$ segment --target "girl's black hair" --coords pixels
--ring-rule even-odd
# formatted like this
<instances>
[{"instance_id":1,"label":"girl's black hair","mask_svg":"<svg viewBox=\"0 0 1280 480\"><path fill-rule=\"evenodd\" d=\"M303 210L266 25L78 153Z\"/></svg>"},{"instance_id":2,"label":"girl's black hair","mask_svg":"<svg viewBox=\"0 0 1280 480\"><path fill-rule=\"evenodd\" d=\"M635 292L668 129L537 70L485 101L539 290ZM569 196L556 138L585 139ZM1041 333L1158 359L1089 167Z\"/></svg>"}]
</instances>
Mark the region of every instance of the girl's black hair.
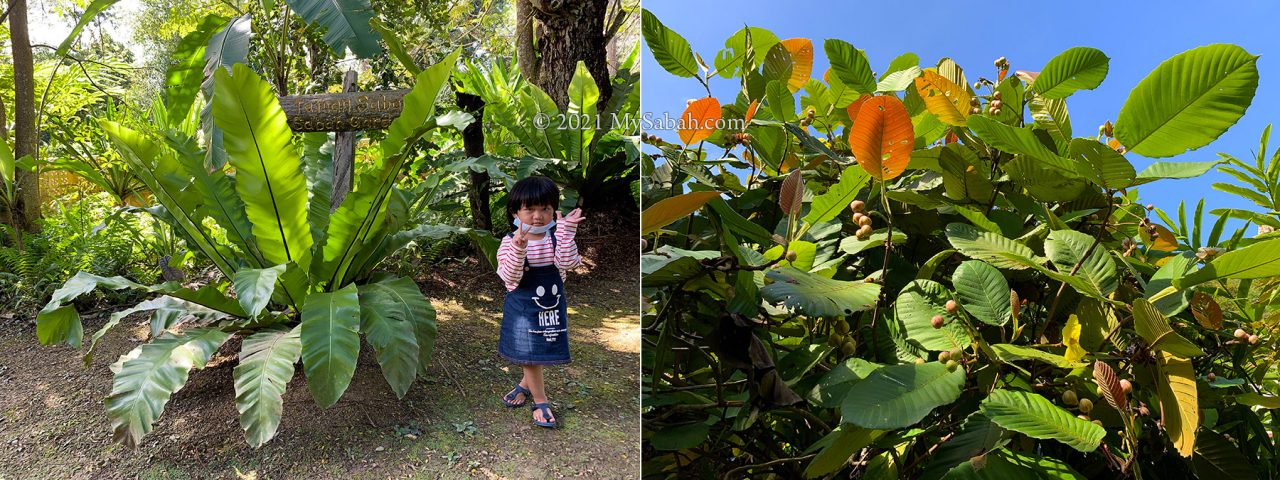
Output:
<instances>
[{"instance_id":1,"label":"girl's black hair","mask_svg":"<svg viewBox=\"0 0 1280 480\"><path fill-rule=\"evenodd\" d=\"M543 176L531 176L520 180L515 183L507 199L507 209L508 215L515 215L522 207L549 206L555 209L559 204L559 187L550 179Z\"/></svg>"}]
</instances>

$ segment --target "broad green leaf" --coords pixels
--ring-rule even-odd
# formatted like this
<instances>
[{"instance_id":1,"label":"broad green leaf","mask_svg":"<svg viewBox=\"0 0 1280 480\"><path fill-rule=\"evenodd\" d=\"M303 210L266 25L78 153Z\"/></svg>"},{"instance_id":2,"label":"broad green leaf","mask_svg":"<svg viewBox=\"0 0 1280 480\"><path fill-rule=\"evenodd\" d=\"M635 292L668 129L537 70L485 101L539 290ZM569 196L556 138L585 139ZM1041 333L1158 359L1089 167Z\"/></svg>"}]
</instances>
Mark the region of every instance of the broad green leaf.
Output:
<instances>
[{"instance_id":1,"label":"broad green leaf","mask_svg":"<svg viewBox=\"0 0 1280 480\"><path fill-rule=\"evenodd\" d=\"M59 45L55 52L55 57L62 58L77 41L82 30L88 24L101 12L118 2L120 0L95 0L85 8L84 12L67 36ZM7 8L6 12L12 11Z\"/></svg>"},{"instance_id":2,"label":"broad green leaf","mask_svg":"<svg viewBox=\"0 0 1280 480\"><path fill-rule=\"evenodd\" d=\"M349 285L335 292L321 292L309 294L301 311L301 328L302 358L306 374L308 387L317 404L326 408L336 403L348 386L354 374L360 343L358 332L360 317L357 286Z\"/></svg>"},{"instance_id":3,"label":"broad green leaf","mask_svg":"<svg viewBox=\"0 0 1280 480\"><path fill-rule=\"evenodd\" d=\"M839 250L850 255L856 255L868 250L882 247L889 236L887 228L880 231L874 232L869 236L863 239L859 239L855 236L849 236L842 239L839 245ZM906 237L900 229L895 229L892 233L892 243L897 244L906 241Z\"/></svg>"},{"instance_id":4,"label":"broad green leaf","mask_svg":"<svg viewBox=\"0 0 1280 480\"><path fill-rule=\"evenodd\" d=\"M1075 173L1073 164L1061 162L1066 159L1045 160L1019 154L1013 160L1002 163L1001 167L1013 180L1026 189L1031 196L1044 202L1070 202L1080 197L1089 186L1088 182Z\"/></svg>"},{"instance_id":5,"label":"broad green leaf","mask_svg":"<svg viewBox=\"0 0 1280 480\"><path fill-rule=\"evenodd\" d=\"M1258 85L1257 56L1250 54L1239 46L1227 44L1213 44L1185 51L1163 62L1132 90L1120 111L1114 128L1115 136L1130 151L1148 157L1169 157L1205 146L1217 138L1239 120L1251 103Z\"/></svg>"},{"instance_id":6,"label":"broad green leaf","mask_svg":"<svg viewBox=\"0 0 1280 480\"><path fill-rule=\"evenodd\" d=\"M788 244L787 248L796 253L796 258L794 262L784 259L777 264L776 268L788 266L804 271L809 271L813 268L817 251L817 245L811 242L799 240L794 240ZM782 245L776 245L765 251L765 258L772 259L785 255Z\"/></svg>"},{"instance_id":7,"label":"broad green leaf","mask_svg":"<svg viewBox=\"0 0 1280 480\"><path fill-rule=\"evenodd\" d=\"M650 445L661 451L677 451L695 447L707 440L710 425L703 423L693 423L689 424L666 427L656 432L649 440Z\"/></svg>"},{"instance_id":8,"label":"broad green leaf","mask_svg":"<svg viewBox=\"0 0 1280 480\"><path fill-rule=\"evenodd\" d=\"M918 423L936 407L954 402L960 396L965 380L964 370L959 368L950 370L940 362L929 362L922 364L904 364L882 367L848 390L841 411L844 422L871 429L894 429L907 427Z\"/></svg>"},{"instance_id":9,"label":"broad green leaf","mask_svg":"<svg viewBox=\"0 0 1280 480\"><path fill-rule=\"evenodd\" d=\"M1195 162L1154 162L1142 171L1138 173L1133 183L1134 186L1140 185L1163 179L1181 179L1197 177L1206 173L1226 160L1221 161Z\"/></svg>"},{"instance_id":10,"label":"broad green leaf","mask_svg":"<svg viewBox=\"0 0 1280 480\"><path fill-rule=\"evenodd\" d=\"M158 317L175 316L189 317L201 321L213 321L228 317L225 313L210 309L194 303L174 297L163 295L155 298L143 301L127 309L113 312L106 323L92 336L90 346L83 358L86 367L91 365L98 342L106 333L117 325L124 318L134 313L153 311L152 335L158 335L170 326L167 321L157 320ZM199 289L206 291L216 291L217 284L210 284ZM162 323L162 328L155 328L158 323Z\"/></svg>"},{"instance_id":11,"label":"broad green leaf","mask_svg":"<svg viewBox=\"0 0 1280 480\"><path fill-rule=\"evenodd\" d=\"M642 9L642 35L657 62L668 72L675 76L684 78L693 77L698 74L698 68L693 53L689 44L682 36L665 26L656 16L646 9ZM722 69L717 61L717 69Z\"/></svg>"},{"instance_id":12,"label":"broad green leaf","mask_svg":"<svg viewBox=\"0 0 1280 480\"><path fill-rule=\"evenodd\" d=\"M1037 124L1043 127L1060 141L1066 141L1072 138L1072 129L1068 110L1064 99L1048 99L1037 95L1033 95L1028 97L1028 109Z\"/></svg>"},{"instance_id":13,"label":"broad green leaf","mask_svg":"<svg viewBox=\"0 0 1280 480\"><path fill-rule=\"evenodd\" d=\"M1246 392L1235 396L1237 403L1250 406L1261 407L1267 409L1280 409L1280 397L1272 396L1265 396L1250 392Z\"/></svg>"},{"instance_id":14,"label":"broad green leaf","mask_svg":"<svg viewBox=\"0 0 1280 480\"><path fill-rule=\"evenodd\" d=\"M240 423L248 443L255 448L264 444L274 436L279 425L283 409L283 395L287 385L294 375L295 365L301 354L300 326L290 329L278 328L262 330L245 338L242 344L238 365L232 370L236 394L236 407L240 414Z\"/></svg>"},{"instance_id":15,"label":"broad green leaf","mask_svg":"<svg viewBox=\"0 0 1280 480\"><path fill-rule=\"evenodd\" d=\"M829 435L830 443L817 454L809 463L804 472L806 478L819 478L837 471L846 465L853 454L867 446L885 433L884 431L861 428L846 423L835 428Z\"/></svg>"},{"instance_id":16,"label":"broad green leaf","mask_svg":"<svg viewBox=\"0 0 1280 480\"><path fill-rule=\"evenodd\" d=\"M455 68L461 49L456 49L439 62L425 69L415 77L414 88L403 98L403 108L399 117L388 127L386 136L380 144L383 162L388 161L418 137L414 136L434 118L436 100ZM539 89L530 89L535 90L545 96Z\"/></svg>"},{"instance_id":17,"label":"broad green leaf","mask_svg":"<svg viewBox=\"0 0 1280 480\"><path fill-rule=\"evenodd\" d=\"M836 218L857 196L870 182L870 176L856 166L850 166L844 170L838 182L830 186L827 191L820 195L815 196L806 215L803 220L812 225L822 223Z\"/></svg>"},{"instance_id":18,"label":"broad green leaf","mask_svg":"<svg viewBox=\"0 0 1280 480\"><path fill-rule=\"evenodd\" d=\"M162 293L233 316L246 317L245 313L235 301L222 295L215 285L207 285L197 290L183 287L175 281L151 286L142 285L122 277L103 277L79 271L61 287L54 291L49 301L37 315L37 335L41 344L48 345L65 342L69 345L78 348L83 337L83 329L79 315L70 303L78 297L99 287L105 287L114 290L129 288L150 292Z\"/></svg>"},{"instance_id":19,"label":"broad green leaf","mask_svg":"<svg viewBox=\"0 0 1280 480\"><path fill-rule=\"evenodd\" d=\"M1244 456L1238 447L1229 440L1211 429L1206 428L1200 431L1194 446L1193 464L1195 465L1197 475L1201 478L1210 478L1240 480L1256 480L1258 476L1256 471L1252 468L1249 459Z\"/></svg>"},{"instance_id":20,"label":"broad green leaf","mask_svg":"<svg viewBox=\"0 0 1280 480\"><path fill-rule=\"evenodd\" d=\"M1069 146L1069 155L1077 164L1079 173L1092 182L1108 190L1121 190L1132 186L1136 176L1133 166L1129 162L1123 155L1107 146L1093 139L1083 138L1072 139Z\"/></svg>"},{"instance_id":21,"label":"broad green leaf","mask_svg":"<svg viewBox=\"0 0 1280 480\"><path fill-rule=\"evenodd\" d=\"M942 284L929 280L914 280L903 288L895 302L895 315L906 329L908 337L927 349L934 351L948 351L965 348L973 341L963 321L945 311L945 304L949 296ZM931 323L932 318L940 314L946 321L942 328L934 328Z\"/></svg>"},{"instance_id":22,"label":"broad green leaf","mask_svg":"<svg viewBox=\"0 0 1280 480\"><path fill-rule=\"evenodd\" d=\"M580 119L579 128L566 132L565 138L569 140L566 146L565 160L580 162L584 170L589 167L591 158L590 154L591 146L596 137L597 113L597 104L599 100L599 91L595 82L592 78L583 61L579 61L569 85L567 115Z\"/></svg>"},{"instance_id":23,"label":"broad green leaf","mask_svg":"<svg viewBox=\"0 0 1280 480\"><path fill-rule=\"evenodd\" d=\"M1016 479L1039 480L1085 480L1086 477L1073 470L1068 464L1051 456L1028 453L1017 453L1001 447L981 457L982 463L970 461L960 463L943 477L944 480L997 480Z\"/></svg>"},{"instance_id":24,"label":"broad green leaf","mask_svg":"<svg viewBox=\"0 0 1280 480\"><path fill-rule=\"evenodd\" d=\"M1204 355L1203 351L1191 341L1172 330L1167 319L1147 299L1139 298L1133 301L1133 314L1136 330L1140 337L1153 349L1165 351L1183 358L1187 358Z\"/></svg>"},{"instance_id":25,"label":"broad green leaf","mask_svg":"<svg viewBox=\"0 0 1280 480\"><path fill-rule=\"evenodd\" d=\"M832 71L844 85L861 93L874 93L876 89L876 80L869 63L864 52L845 41L834 39L827 39L824 43L824 49L831 66Z\"/></svg>"},{"instance_id":26,"label":"broad green leaf","mask_svg":"<svg viewBox=\"0 0 1280 480\"><path fill-rule=\"evenodd\" d=\"M1106 432L1103 428L1088 421L1077 418L1069 412L1055 405L1041 395L1015 390L995 389L981 402L980 411L992 421L1004 428L1021 433L1033 438L1057 440L1081 452L1089 453L1097 449Z\"/></svg>"},{"instance_id":27,"label":"broad green leaf","mask_svg":"<svg viewBox=\"0 0 1280 480\"><path fill-rule=\"evenodd\" d=\"M1079 368L1087 366L1087 363L1071 361L1063 356L1050 353L1034 348L1009 344L994 344L989 346L1000 360L1007 363L1017 361L1034 360L1044 362L1059 368L1072 369Z\"/></svg>"},{"instance_id":28,"label":"broad green leaf","mask_svg":"<svg viewBox=\"0 0 1280 480\"><path fill-rule=\"evenodd\" d=\"M777 82L788 95L794 93L790 88L789 83L795 66L795 62L787 48L784 44L778 43L771 47L765 54L763 68L762 72L764 79L771 83Z\"/></svg>"},{"instance_id":29,"label":"broad green leaf","mask_svg":"<svg viewBox=\"0 0 1280 480\"><path fill-rule=\"evenodd\" d=\"M1068 177L1078 177L1074 163L1058 154L1040 142L1030 128L1019 128L1006 125L981 115L974 115L969 121L967 125L982 141L1005 152L1025 155L1034 159L1043 167L1053 169Z\"/></svg>"},{"instance_id":30,"label":"broad green leaf","mask_svg":"<svg viewBox=\"0 0 1280 480\"><path fill-rule=\"evenodd\" d=\"M374 17L370 23L371 28L375 29L387 45L387 49L392 55L409 74L416 77L421 72L421 68L405 49L396 31L392 30L381 18Z\"/></svg>"},{"instance_id":31,"label":"broad green leaf","mask_svg":"<svg viewBox=\"0 0 1280 480\"><path fill-rule=\"evenodd\" d=\"M953 273L952 282L958 296L961 308L980 321L991 325L1002 326L1011 319L1010 288L1006 279L996 268L982 261L970 260L962 263Z\"/></svg>"},{"instance_id":32,"label":"broad green leaf","mask_svg":"<svg viewBox=\"0 0 1280 480\"><path fill-rule=\"evenodd\" d=\"M398 398L403 398L417 375L419 347L414 333L413 314L412 308L406 303L425 301L414 284L412 292L395 288L394 284L375 284L360 286L361 305L360 328L369 344L374 348L383 374Z\"/></svg>"},{"instance_id":33,"label":"broad green leaf","mask_svg":"<svg viewBox=\"0 0 1280 480\"><path fill-rule=\"evenodd\" d=\"M201 223L203 218L191 207L195 202L186 202L182 190L173 186L168 182L162 182L155 171L156 158L165 154L162 145L147 135L127 128L117 123L103 120L98 122L110 139L133 174L146 185L158 203L162 204L173 220L172 224L185 236L188 246L208 257L225 277L230 277L238 269L231 251L215 241Z\"/></svg>"},{"instance_id":34,"label":"broad green leaf","mask_svg":"<svg viewBox=\"0 0 1280 480\"><path fill-rule=\"evenodd\" d=\"M290 7L311 26L323 32L323 40L339 58L345 57L345 49L350 49L358 58L373 58L383 51L378 43L380 36L373 29L369 22L374 18L375 13L368 0L286 0Z\"/></svg>"},{"instance_id":35,"label":"broad green leaf","mask_svg":"<svg viewBox=\"0 0 1280 480\"><path fill-rule=\"evenodd\" d=\"M832 367L830 372L823 374L821 379L809 394L810 401L818 405L828 408L835 408L840 406L849 387L864 379L871 373L881 366L860 358L852 357Z\"/></svg>"},{"instance_id":36,"label":"broad green leaf","mask_svg":"<svg viewBox=\"0 0 1280 480\"><path fill-rule=\"evenodd\" d=\"M213 113L214 102L210 100L214 94L214 72L219 69L231 70L234 64L247 62L248 50L252 35L252 15L246 14L229 21L226 26L211 37L205 51L204 80L200 87L205 100L200 119L202 129L207 147L205 164L208 169L221 169L227 161L227 155L223 145L223 133L221 128L216 125Z\"/></svg>"},{"instance_id":37,"label":"broad green leaf","mask_svg":"<svg viewBox=\"0 0 1280 480\"><path fill-rule=\"evenodd\" d=\"M139 347L135 351L121 358L110 395L105 399L107 415L112 425L114 440L135 449L143 437L151 431L155 422L161 415L172 394L183 387L191 370L203 368L209 359L230 334L214 328L201 328L186 331L178 335L167 334Z\"/></svg>"},{"instance_id":38,"label":"broad green leaf","mask_svg":"<svg viewBox=\"0 0 1280 480\"><path fill-rule=\"evenodd\" d=\"M946 226L946 235L948 240L955 249L966 256L984 261L998 268L1017 270L1028 268L1025 264L1017 259L1030 259L1035 256L1031 249L1013 240L991 232L981 231L970 225L959 223L953 223Z\"/></svg>"},{"instance_id":39,"label":"broad green leaf","mask_svg":"<svg viewBox=\"0 0 1280 480\"><path fill-rule=\"evenodd\" d=\"M922 70L917 66L911 66L906 69L893 72L887 74L876 84L876 92L897 92L906 90L908 87L914 84L914 80L922 74Z\"/></svg>"},{"instance_id":40,"label":"broad green leaf","mask_svg":"<svg viewBox=\"0 0 1280 480\"><path fill-rule=\"evenodd\" d=\"M1268 239L1238 250L1231 251L1216 258L1202 268L1179 279L1174 279L1173 285L1180 289L1187 289L1198 284L1218 279L1256 279L1280 276L1280 239Z\"/></svg>"},{"instance_id":41,"label":"broad green leaf","mask_svg":"<svg viewBox=\"0 0 1280 480\"><path fill-rule=\"evenodd\" d=\"M321 253L326 240L325 234L330 220L330 215L333 174L333 156L334 138L331 133L321 132L308 132L303 134L303 149L302 158L304 175L307 181L308 199L308 220L313 241L313 254Z\"/></svg>"},{"instance_id":42,"label":"broad green leaf","mask_svg":"<svg viewBox=\"0 0 1280 480\"><path fill-rule=\"evenodd\" d=\"M641 235L646 235L689 215L696 211L713 198L717 198L721 193L717 191L702 191L689 193L666 198L647 208L642 212L641 229Z\"/></svg>"},{"instance_id":43,"label":"broad green leaf","mask_svg":"<svg viewBox=\"0 0 1280 480\"><path fill-rule=\"evenodd\" d=\"M806 315L816 317L821 316L838 317L869 309L873 306L879 295L881 287L877 284L858 281L840 281L826 278L790 267L784 267L767 272L767 277L774 282L760 289L764 299L774 304L785 304L787 308L800 311Z\"/></svg>"},{"instance_id":44,"label":"broad green leaf","mask_svg":"<svg viewBox=\"0 0 1280 480\"><path fill-rule=\"evenodd\" d=\"M268 304L274 291L277 279L286 269L287 265L276 265L278 266L262 269L242 269L233 276L233 285L236 292L238 301L247 314L251 317L257 317Z\"/></svg>"},{"instance_id":45,"label":"broad green leaf","mask_svg":"<svg viewBox=\"0 0 1280 480\"><path fill-rule=\"evenodd\" d=\"M310 268L312 240L307 222L307 192L298 151L291 143L292 133L271 86L243 64L236 64L231 75L221 68L215 72L214 119L222 132L229 163L236 169L236 191L245 202L247 216L254 225L254 237L263 257L273 265L294 262L305 270Z\"/></svg>"},{"instance_id":46,"label":"broad green leaf","mask_svg":"<svg viewBox=\"0 0 1280 480\"><path fill-rule=\"evenodd\" d=\"M381 338L368 338L369 342L374 345L387 380L395 387L386 363L396 358L395 354L405 351L416 352L415 364L417 373L424 374L432 356L437 332L436 313L431 303L421 292L412 279L405 277L392 277L359 286L359 290L362 320L362 329L370 336L369 330L363 327L367 310L382 317L388 322L402 322L410 325L412 331L408 333L415 346L411 349L407 346L408 339L391 339L391 343L402 342L406 345L396 345L385 355L374 342L381 342ZM414 378L407 372L395 372L401 377L408 377L408 385ZM409 359L400 359L401 364Z\"/></svg>"},{"instance_id":47,"label":"broad green leaf","mask_svg":"<svg viewBox=\"0 0 1280 480\"><path fill-rule=\"evenodd\" d=\"M1157 396L1160 402L1161 416L1165 430L1177 451L1184 457L1192 457L1200 412L1198 403L1195 373L1191 361L1178 358L1168 351L1162 351L1157 358L1157 365L1161 375L1157 380Z\"/></svg>"},{"instance_id":48,"label":"broad green leaf","mask_svg":"<svg viewBox=\"0 0 1280 480\"><path fill-rule=\"evenodd\" d=\"M1119 284L1116 266L1109 253L1100 245L1090 250L1095 241L1093 237L1085 233L1072 230L1054 230L1049 235L1045 245L1045 253L1060 273L1081 278L1090 285L1091 289L1105 296L1115 291ZM1080 264L1079 270L1072 272L1076 264ZM1085 259L1087 251L1090 255Z\"/></svg>"},{"instance_id":49,"label":"broad green leaf","mask_svg":"<svg viewBox=\"0 0 1280 480\"><path fill-rule=\"evenodd\" d=\"M1172 257L1147 281L1144 296L1149 300L1153 297L1172 285L1174 280L1185 276L1194 266L1198 259L1189 251ZM1184 310L1189 304L1193 291L1187 289L1174 294L1167 295L1153 302L1158 311L1167 317L1173 316Z\"/></svg>"},{"instance_id":50,"label":"broad green leaf","mask_svg":"<svg viewBox=\"0 0 1280 480\"><path fill-rule=\"evenodd\" d=\"M1038 93L1049 99L1063 99L1080 89L1091 90L1097 87L1107 76L1109 65L1109 59L1102 51L1088 47L1073 47L1057 55L1047 63L1030 87Z\"/></svg>"},{"instance_id":51,"label":"broad green leaf","mask_svg":"<svg viewBox=\"0 0 1280 480\"><path fill-rule=\"evenodd\" d=\"M165 96L170 127L175 127L187 117L191 109L196 95L204 78L205 54L210 39L228 19L215 15L206 15L193 31L184 36L173 50L172 57L174 61L167 69L165 75Z\"/></svg>"},{"instance_id":52,"label":"broad green leaf","mask_svg":"<svg viewBox=\"0 0 1280 480\"><path fill-rule=\"evenodd\" d=\"M719 52L713 62L719 75L725 78L731 78L737 75L740 70L752 70L757 69L768 51L779 41L778 37L769 30L758 27L744 27L728 38L725 42L726 49ZM747 59L748 46L752 53L753 59Z\"/></svg>"},{"instance_id":53,"label":"broad green leaf","mask_svg":"<svg viewBox=\"0 0 1280 480\"><path fill-rule=\"evenodd\" d=\"M961 202L984 203L992 200L994 187L991 180L991 167L989 162L980 158L969 148L958 143L954 143L938 149L938 167L942 174L943 185L947 198ZM913 154L913 159L924 158Z\"/></svg>"}]
</instances>

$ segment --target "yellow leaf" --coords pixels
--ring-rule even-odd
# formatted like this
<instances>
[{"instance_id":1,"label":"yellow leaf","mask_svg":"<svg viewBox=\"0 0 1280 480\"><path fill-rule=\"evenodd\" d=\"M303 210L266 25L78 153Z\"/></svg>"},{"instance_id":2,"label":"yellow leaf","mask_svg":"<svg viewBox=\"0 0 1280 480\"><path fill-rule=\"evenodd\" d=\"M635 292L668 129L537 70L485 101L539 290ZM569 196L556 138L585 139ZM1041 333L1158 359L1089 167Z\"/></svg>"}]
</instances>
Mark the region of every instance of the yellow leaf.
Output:
<instances>
[{"instance_id":1,"label":"yellow leaf","mask_svg":"<svg viewBox=\"0 0 1280 480\"><path fill-rule=\"evenodd\" d=\"M809 79L812 72L814 54L812 41L804 38L794 38L779 41L791 55L793 62L793 67L791 76L788 80L788 88L790 92L795 93L802 89Z\"/></svg>"},{"instance_id":2,"label":"yellow leaf","mask_svg":"<svg viewBox=\"0 0 1280 480\"><path fill-rule=\"evenodd\" d=\"M641 229L641 234L646 235L689 215L700 208L713 198L719 197L720 191L707 191L705 192L693 192L664 199L647 208L642 212Z\"/></svg>"},{"instance_id":3,"label":"yellow leaf","mask_svg":"<svg viewBox=\"0 0 1280 480\"><path fill-rule=\"evenodd\" d=\"M1196 432L1199 422L1199 413L1195 373L1190 360L1181 359L1165 351L1159 351L1158 366L1161 374L1157 387L1157 393L1160 403L1164 427L1170 439L1177 450L1183 457L1189 457L1193 454Z\"/></svg>"},{"instance_id":4,"label":"yellow leaf","mask_svg":"<svg viewBox=\"0 0 1280 480\"><path fill-rule=\"evenodd\" d=\"M1080 345L1080 339L1082 331L1082 327L1077 315L1072 314L1063 329L1062 338L1063 344L1067 346L1064 356L1069 362L1079 362L1088 352Z\"/></svg>"},{"instance_id":5,"label":"yellow leaf","mask_svg":"<svg viewBox=\"0 0 1280 480\"><path fill-rule=\"evenodd\" d=\"M918 92L923 99L927 110L937 116L945 123L955 126L965 126L971 108L970 103L971 96L964 86L956 84L942 75L932 70L925 70L921 76L915 79L915 85Z\"/></svg>"}]
</instances>

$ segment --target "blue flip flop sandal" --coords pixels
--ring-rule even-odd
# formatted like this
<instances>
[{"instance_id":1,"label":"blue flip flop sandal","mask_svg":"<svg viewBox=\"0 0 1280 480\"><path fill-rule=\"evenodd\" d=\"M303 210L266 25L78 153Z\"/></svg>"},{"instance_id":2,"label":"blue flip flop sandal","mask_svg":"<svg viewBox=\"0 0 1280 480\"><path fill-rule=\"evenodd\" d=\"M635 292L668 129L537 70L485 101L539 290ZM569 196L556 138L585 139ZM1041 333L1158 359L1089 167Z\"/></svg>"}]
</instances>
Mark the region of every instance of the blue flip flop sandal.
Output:
<instances>
[{"instance_id":1,"label":"blue flip flop sandal","mask_svg":"<svg viewBox=\"0 0 1280 480\"><path fill-rule=\"evenodd\" d=\"M523 406L532 395L531 391L517 384L511 392L504 396L502 400L505 407L510 408L517 408ZM518 403L515 402L515 398L520 394L524 394L524 398Z\"/></svg>"},{"instance_id":2,"label":"blue flip flop sandal","mask_svg":"<svg viewBox=\"0 0 1280 480\"><path fill-rule=\"evenodd\" d=\"M532 406L531 411L536 410L541 410L543 414L543 418L554 418L548 406L548 403L536 403ZM541 422L535 419L534 418L533 424L540 427L556 429L559 428L558 418L548 422Z\"/></svg>"}]
</instances>

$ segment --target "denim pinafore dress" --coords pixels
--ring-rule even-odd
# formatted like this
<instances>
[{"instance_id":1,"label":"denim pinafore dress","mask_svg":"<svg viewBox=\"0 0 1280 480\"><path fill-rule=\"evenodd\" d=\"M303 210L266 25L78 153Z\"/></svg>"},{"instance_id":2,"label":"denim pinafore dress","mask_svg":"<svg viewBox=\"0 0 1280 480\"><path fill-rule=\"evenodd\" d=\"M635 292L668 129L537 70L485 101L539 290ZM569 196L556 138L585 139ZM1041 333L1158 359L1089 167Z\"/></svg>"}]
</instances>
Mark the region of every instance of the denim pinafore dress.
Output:
<instances>
[{"instance_id":1,"label":"denim pinafore dress","mask_svg":"<svg viewBox=\"0 0 1280 480\"><path fill-rule=\"evenodd\" d=\"M570 363L568 339L566 299L563 282L557 265L531 267L526 259L522 278L516 289L509 291L505 298L498 350L501 357L516 364L527 365L552 365ZM549 230L548 234L555 249L555 237Z\"/></svg>"}]
</instances>

